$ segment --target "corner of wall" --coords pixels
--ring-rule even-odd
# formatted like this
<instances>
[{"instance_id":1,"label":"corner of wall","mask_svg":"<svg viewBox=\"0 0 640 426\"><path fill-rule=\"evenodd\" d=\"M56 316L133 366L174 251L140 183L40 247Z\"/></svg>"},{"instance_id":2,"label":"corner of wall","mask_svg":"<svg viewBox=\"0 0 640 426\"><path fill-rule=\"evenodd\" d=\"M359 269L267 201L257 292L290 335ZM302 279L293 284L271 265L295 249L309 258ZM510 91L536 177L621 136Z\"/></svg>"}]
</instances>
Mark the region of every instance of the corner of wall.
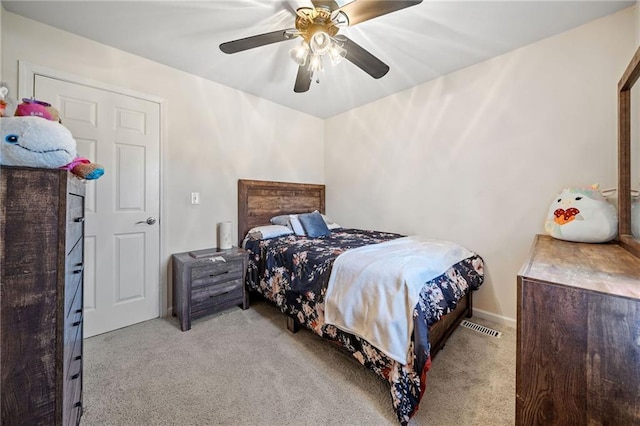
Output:
<instances>
[{"instance_id":1,"label":"corner of wall","mask_svg":"<svg viewBox=\"0 0 640 426\"><path fill-rule=\"evenodd\" d=\"M640 0L636 0L635 6L635 37L636 45L640 44L640 10L639 3L640 5Z\"/></svg>"},{"instance_id":2,"label":"corner of wall","mask_svg":"<svg viewBox=\"0 0 640 426\"><path fill-rule=\"evenodd\" d=\"M3 70L3 62L2 58L4 49L3 50L2 41L2 29L5 28L5 27L2 22L4 14L4 7L1 1L0 4L0 80L2 80Z\"/></svg>"}]
</instances>

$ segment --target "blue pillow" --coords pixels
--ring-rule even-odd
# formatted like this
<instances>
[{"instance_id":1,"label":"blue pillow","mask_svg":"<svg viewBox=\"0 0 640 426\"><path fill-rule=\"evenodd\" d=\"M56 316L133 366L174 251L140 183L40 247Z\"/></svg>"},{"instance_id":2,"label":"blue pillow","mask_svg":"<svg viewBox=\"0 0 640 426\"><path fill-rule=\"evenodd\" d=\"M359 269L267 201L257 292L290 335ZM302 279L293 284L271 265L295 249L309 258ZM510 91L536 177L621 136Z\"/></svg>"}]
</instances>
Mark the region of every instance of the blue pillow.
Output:
<instances>
[{"instance_id":1,"label":"blue pillow","mask_svg":"<svg viewBox=\"0 0 640 426\"><path fill-rule=\"evenodd\" d=\"M324 220L319 212L316 211L311 213L297 215L308 237L316 238L315 237L327 236L331 234L331 232L328 228Z\"/></svg>"}]
</instances>

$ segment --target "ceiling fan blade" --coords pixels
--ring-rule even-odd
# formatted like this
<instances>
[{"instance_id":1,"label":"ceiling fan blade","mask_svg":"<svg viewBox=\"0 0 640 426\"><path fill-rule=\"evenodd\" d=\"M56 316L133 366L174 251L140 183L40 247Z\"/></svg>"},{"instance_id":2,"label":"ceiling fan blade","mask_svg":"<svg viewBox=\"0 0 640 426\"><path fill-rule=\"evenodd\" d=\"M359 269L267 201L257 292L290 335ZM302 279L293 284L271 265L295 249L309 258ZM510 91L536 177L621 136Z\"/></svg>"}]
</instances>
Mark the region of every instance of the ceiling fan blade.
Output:
<instances>
[{"instance_id":1,"label":"ceiling fan blade","mask_svg":"<svg viewBox=\"0 0 640 426\"><path fill-rule=\"evenodd\" d=\"M359 0L355 0L338 9L348 15L349 25L352 26L365 21L412 6L416 5L422 2L422 0L395 0L381 1Z\"/></svg>"},{"instance_id":2,"label":"ceiling fan blade","mask_svg":"<svg viewBox=\"0 0 640 426\"><path fill-rule=\"evenodd\" d=\"M312 77L311 73L306 66L299 66L294 88L294 92L298 93L302 93L308 91L310 87L311 83L311 77Z\"/></svg>"},{"instance_id":3,"label":"ceiling fan blade","mask_svg":"<svg viewBox=\"0 0 640 426\"><path fill-rule=\"evenodd\" d=\"M384 63L369 52L345 36L338 36L340 40L344 42L342 47L346 50L346 54L345 58L376 79L378 79L386 75L389 70L389 66Z\"/></svg>"},{"instance_id":4,"label":"ceiling fan blade","mask_svg":"<svg viewBox=\"0 0 640 426\"><path fill-rule=\"evenodd\" d=\"M223 43L219 46L221 51L228 54L231 54L250 49L270 44L284 41L292 39L294 36L289 32L295 32L295 29L288 29L284 30L280 30L244 38Z\"/></svg>"}]
</instances>

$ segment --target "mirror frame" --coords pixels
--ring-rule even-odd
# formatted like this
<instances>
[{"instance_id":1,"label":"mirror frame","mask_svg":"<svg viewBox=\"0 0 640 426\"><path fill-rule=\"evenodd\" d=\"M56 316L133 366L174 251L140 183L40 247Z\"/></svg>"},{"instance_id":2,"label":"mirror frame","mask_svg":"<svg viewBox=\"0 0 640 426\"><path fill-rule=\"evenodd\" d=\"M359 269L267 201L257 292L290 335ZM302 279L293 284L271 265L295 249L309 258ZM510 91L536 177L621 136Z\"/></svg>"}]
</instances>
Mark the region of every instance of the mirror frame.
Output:
<instances>
[{"instance_id":1,"label":"mirror frame","mask_svg":"<svg viewBox=\"0 0 640 426\"><path fill-rule=\"evenodd\" d=\"M631 121L631 90L640 76L640 48L638 48L618 84L618 209L619 213L618 232L618 238L621 245L635 256L640 258L640 241L632 236L631 225Z\"/></svg>"}]
</instances>

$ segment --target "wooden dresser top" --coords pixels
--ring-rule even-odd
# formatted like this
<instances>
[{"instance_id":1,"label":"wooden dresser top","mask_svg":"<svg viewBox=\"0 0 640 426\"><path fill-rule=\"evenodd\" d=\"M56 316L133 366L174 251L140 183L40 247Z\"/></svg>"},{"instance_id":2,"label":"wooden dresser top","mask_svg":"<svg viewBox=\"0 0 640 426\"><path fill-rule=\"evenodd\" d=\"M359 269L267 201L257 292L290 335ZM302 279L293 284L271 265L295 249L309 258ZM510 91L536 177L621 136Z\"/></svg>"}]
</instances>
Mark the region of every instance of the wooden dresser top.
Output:
<instances>
[{"instance_id":1,"label":"wooden dresser top","mask_svg":"<svg viewBox=\"0 0 640 426\"><path fill-rule=\"evenodd\" d=\"M537 235L534 241L529 258L520 271L519 276L531 279L635 299L640 299L640 260L615 243L597 244L592 244L569 242L555 239L547 235Z\"/></svg>"}]
</instances>

